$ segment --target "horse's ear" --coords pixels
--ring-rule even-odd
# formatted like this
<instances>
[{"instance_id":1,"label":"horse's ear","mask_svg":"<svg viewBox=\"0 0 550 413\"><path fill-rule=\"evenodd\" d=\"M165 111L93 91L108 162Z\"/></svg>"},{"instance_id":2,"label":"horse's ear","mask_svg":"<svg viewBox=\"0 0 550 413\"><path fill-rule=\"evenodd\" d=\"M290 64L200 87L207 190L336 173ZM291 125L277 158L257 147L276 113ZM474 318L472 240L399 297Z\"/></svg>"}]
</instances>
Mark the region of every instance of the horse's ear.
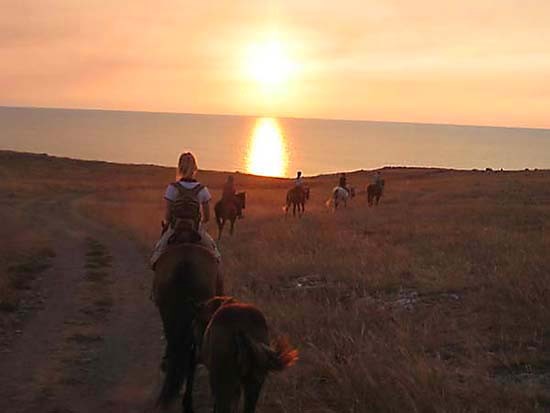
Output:
<instances>
[{"instance_id":1,"label":"horse's ear","mask_svg":"<svg viewBox=\"0 0 550 413\"><path fill-rule=\"evenodd\" d=\"M228 296L216 296L203 303L201 303L199 311L200 317L204 319L209 320L220 307L225 304L230 303L236 302L235 298Z\"/></svg>"},{"instance_id":2,"label":"horse's ear","mask_svg":"<svg viewBox=\"0 0 550 413\"><path fill-rule=\"evenodd\" d=\"M224 304L233 304L238 302L239 301L235 298L230 296L227 296L223 303Z\"/></svg>"},{"instance_id":3,"label":"horse's ear","mask_svg":"<svg viewBox=\"0 0 550 413\"><path fill-rule=\"evenodd\" d=\"M217 301L216 309L223 305L230 304L238 302L238 300L231 296L219 296L212 299Z\"/></svg>"}]
</instances>

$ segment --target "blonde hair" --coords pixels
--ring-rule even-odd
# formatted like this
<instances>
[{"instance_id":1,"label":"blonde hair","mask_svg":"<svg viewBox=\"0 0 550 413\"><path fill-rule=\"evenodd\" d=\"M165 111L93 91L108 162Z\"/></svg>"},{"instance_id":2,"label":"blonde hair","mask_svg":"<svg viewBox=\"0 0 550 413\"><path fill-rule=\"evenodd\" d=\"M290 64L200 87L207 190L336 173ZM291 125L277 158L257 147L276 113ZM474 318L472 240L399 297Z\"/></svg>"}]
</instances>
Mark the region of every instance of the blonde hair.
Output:
<instances>
[{"instance_id":1,"label":"blonde hair","mask_svg":"<svg viewBox=\"0 0 550 413\"><path fill-rule=\"evenodd\" d=\"M198 169L197 161L194 155L190 152L186 152L181 154L179 158L178 163L176 178L179 179L189 179L193 178Z\"/></svg>"}]
</instances>

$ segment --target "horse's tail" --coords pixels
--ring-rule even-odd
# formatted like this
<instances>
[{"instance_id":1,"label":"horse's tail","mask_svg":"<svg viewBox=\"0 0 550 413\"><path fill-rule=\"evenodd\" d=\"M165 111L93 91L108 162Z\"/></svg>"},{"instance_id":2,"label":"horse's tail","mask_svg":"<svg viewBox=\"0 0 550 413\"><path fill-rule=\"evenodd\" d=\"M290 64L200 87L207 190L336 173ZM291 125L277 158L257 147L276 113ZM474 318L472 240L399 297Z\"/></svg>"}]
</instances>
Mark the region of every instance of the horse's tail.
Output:
<instances>
[{"instance_id":1,"label":"horse's tail","mask_svg":"<svg viewBox=\"0 0 550 413\"><path fill-rule=\"evenodd\" d=\"M332 193L325 203L326 205L326 207L330 209L332 205L336 203L337 193L337 188L334 188Z\"/></svg>"},{"instance_id":2,"label":"horse's tail","mask_svg":"<svg viewBox=\"0 0 550 413\"><path fill-rule=\"evenodd\" d=\"M236 337L238 362L240 373L244 375L252 374L257 371L269 372L270 371L281 371L295 364L298 359L298 350L292 347L289 343L287 337L280 337L274 340L270 346L252 339L248 334L240 332Z\"/></svg>"},{"instance_id":3,"label":"horse's tail","mask_svg":"<svg viewBox=\"0 0 550 413\"><path fill-rule=\"evenodd\" d=\"M298 350L292 347L289 342L287 337L278 337L274 340L273 340L270 347L264 345L263 347L268 357L268 371L281 371L295 364L298 359Z\"/></svg>"},{"instance_id":4,"label":"horse's tail","mask_svg":"<svg viewBox=\"0 0 550 413\"><path fill-rule=\"evenodd\" d=\"M156 405L166 408L178 395L194 362L193 348L194 342L192 323L196 313L196 305L190 300L185 300L185 294L186 286L183 280L188 278L189 272L193 270L191 263L184 262L177 268L174 280L175 284L171 294L172 299L160 307L161 315L163 319L167 349L166 369L164 380Z\"/></svg>"},{"instance_id":5,"label":"horse's tail","mask_svg":"<svg viewBox=\"0 0 550 413\"><path fill-rule=\"evenodd\" d=\"M283 211L286 213L287 213L291 205L292 201L290 191L289 191L286 196L286 203L283 207Z\"/></svg>"}]
</instances>

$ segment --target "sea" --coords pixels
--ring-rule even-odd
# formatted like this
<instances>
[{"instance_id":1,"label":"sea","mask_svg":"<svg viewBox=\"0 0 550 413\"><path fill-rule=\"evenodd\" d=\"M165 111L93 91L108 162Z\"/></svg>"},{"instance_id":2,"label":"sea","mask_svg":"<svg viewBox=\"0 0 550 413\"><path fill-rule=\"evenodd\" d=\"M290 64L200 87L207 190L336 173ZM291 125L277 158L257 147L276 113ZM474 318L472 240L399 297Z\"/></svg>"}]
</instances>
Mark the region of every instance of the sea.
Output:
<instances>
[{"instance_id":1,"label":"sea","mask_svg":"<svg viewBox=\"0 0 550 413\"><path fill-rule=\"evenodd\" d=\"M293 177L298 169L308 175L378 168L386 166L436 167L459 169L483 169L487 168L511 170L550 168L550 129L538 129L386 122L260 117L95 110L0 107L0 149L40 153L73 158L139 164L175 166L180 152L191 151L196 155L200 169L245 172L261 175Z\"/></svg>"}]
</instances>

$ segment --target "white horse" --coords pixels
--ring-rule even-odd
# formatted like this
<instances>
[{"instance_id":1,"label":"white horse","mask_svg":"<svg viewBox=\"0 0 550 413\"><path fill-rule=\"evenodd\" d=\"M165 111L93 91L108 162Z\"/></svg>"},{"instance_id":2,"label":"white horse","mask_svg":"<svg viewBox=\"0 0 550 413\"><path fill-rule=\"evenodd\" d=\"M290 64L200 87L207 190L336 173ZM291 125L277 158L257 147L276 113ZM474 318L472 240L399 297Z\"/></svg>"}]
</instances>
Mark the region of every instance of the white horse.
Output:
<instances>
[{"instance_id":1,"label":"white horse","mask_svg":"<svg viewBox=\"0 0 550 413\"><path fill-rule=\"evenodd\" d=\"M332 192L332 197L327 200L326 205L330 208L333 204L336 211L342 203L347 208L347 202L350 197L350 193L345 189L339 186L335 186Z\"/></svg>"}]
</instances>

